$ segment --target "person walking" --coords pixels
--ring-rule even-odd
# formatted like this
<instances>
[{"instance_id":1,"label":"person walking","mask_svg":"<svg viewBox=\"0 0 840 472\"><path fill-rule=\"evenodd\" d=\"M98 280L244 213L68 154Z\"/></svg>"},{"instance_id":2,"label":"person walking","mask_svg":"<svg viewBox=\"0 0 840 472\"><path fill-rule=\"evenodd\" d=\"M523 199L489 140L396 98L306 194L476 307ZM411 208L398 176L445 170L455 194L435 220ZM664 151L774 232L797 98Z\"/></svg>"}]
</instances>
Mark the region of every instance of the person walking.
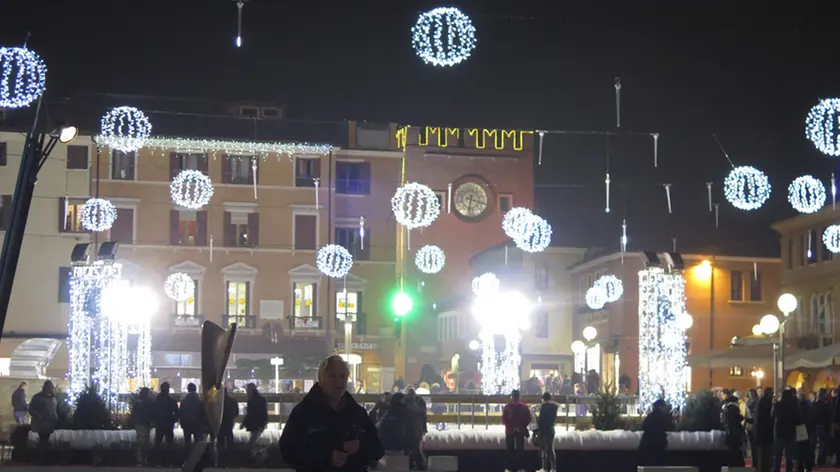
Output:
<instances>
[{"instance_id":1,"label":"person walking","mask_svg":"<svg viewBox=\"0 0 840 472\"><path fill-rule=\"evenodd\" d=\"M542 397L542 402L537 421L539 440L540 438L540 449L542 461L542 467L541 472L556 472L556 453L554 445L555 431L555 426L559 405L553 401L551 393L545 392Z\"/></svg>"},{"instance_id":2,"label":"person walking","mask_svg":"<svg viewBox=\"0 0 840 472\"><path fill-rule=\"evenodd\" d=\"M47 380L44 383L40 392L33 396L29 405L29 411L31 418L31 422L32 430L38 434L39 440L38 445L41 452L41 458L44 459L44 452L49 449L49 438L54 431L58 422L57 407L57 401L55 395L55 387L52 381Z\"/></svg>"},{"instance_id":3,"label":"person walking","mask_svg":"<svg viewBox=\"0 0 840 472\"><path fill-rule=\"evenodd\" d=\"M254 454L258 440L268 425L268 407L266 399L259 393L256 384L250 382L246 387L247 397L246 414L240 428L249 432L250 437L248 445L248 449L251 454Z\"/></svg>"},{"instance_id":4,"label":"person walking","mask_svg":"<svg viewBox=\"0 0 840 472\"><path fill-rule=\"evenodd\" d=\"M753 458L753 464L757 472L770 472L772 468L774 448L774 433L773 406L773 389L768 387L764 389L758 401L754 418L754 437L758 456Z\"/></svg>"},{"instance_id":5,"label":"person walking","mask_svg":"<svg viewBox=\"0 0 840 472\"><path fill-rule=\"evenodd\" d=\"M279 444L282 457L289 466L297 471L316 472L340 471L345 472L365 472L370 464L384 456L384 450L376 430L364 408L357 403L346 387L349 376L349 366L340 356L332 355L320 363L318 370L318 381L298 405L294 407L282 432Z\"/></svg>"},{"instance_id":6,"label":"person walking","mask_svg":"<svg viewBox=\"0 0 840 472\"><path fill-rule=\"evenodd\" d=\"M405 434L406 450L409 456L409 468L412 470L425 470L426 466L426 460L423 450L423 442L427 429L428 424L426 403L421 397L417 395L413 387L409 386L403 399L406 419L405 426Z\"/></svg>"},{"instance_id":7,"label":"person walking","mask_svg":"<svg viewBox=\"0 0 840 472\"><path fill-rule=\"evenodd\" d=\"M181 400L178 413L179 420L183 431L186 454L189 457L193 442L197 443L203 441L205 436L209 429L206 419L204 405L197 392L197 386L193 383L189 383L187 387L187 393Z\"/></svg>"},{"instance_id":8,"label":"person walking","mask_svg":"<svg viewBox=\"0 0 840 472\"><path fill-rule=\"evenodd\" d=\"M174 448L174 427L178 420L178 403L170 396L170 384L164 381L160 386L160 392L154 400L155 444L155 454L160 462L164 462L168 461L169 457L163 457L162 446L163 441L166 441L167 450L170 451Z\"/></svg>"},{"instance_id":9,"label":"person walking","mask_svg":"<svg viewBox=\"0 0 840 472\"><path fill-rule=\"evenodd\" d=\"M28 405L26 399L26 391L28 384L26 381L20 383L19 387L14 391L11 397L11 401L15 420L18 425L26 424L27 418Z\"/></svg>"},{"instance_id":10,"label":"person walking","mask_svg":"<svg viewBox=\"0 0 840 472\"><path fill-rule=\"evenodd\" d=\"M154 418L154 403L151 397L151 390L147 387L142 387L139 392L137 401L131 412L135 427L136 437L136 455L137 463L141 465L148 465L148 453L151 429Z\"/></svg>"},{"instance_id":11,"label":"person walking","mask_svg":"<svg viewBox=\"0 0 840 472\"><path fill-rule=\"evenodd\" d=\"M506 472L514 472L523 471L522 458L524 450L525 439L529 437L528 425L531 423L532 417L530 409L525 403L521 401L519 390L513 390L511 394L511 399L507 405L503 408L502 420L505 427L505 433L507 461Z\"/></svg>"}]
</instances>

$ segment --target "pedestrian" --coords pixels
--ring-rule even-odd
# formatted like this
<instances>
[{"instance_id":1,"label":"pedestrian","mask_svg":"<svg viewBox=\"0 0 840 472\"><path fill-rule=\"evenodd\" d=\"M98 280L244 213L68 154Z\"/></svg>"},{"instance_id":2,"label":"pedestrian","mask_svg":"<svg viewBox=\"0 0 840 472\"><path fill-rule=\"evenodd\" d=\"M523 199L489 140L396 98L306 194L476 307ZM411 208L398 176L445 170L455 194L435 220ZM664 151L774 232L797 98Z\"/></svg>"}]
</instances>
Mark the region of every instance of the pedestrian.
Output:
<instances>
[{"instance_id":1,"label":"pedestrian","mask_svg":"<svg viewBox=\"0 0 840 472\"><path fill-rule=\"evenodd\" d=\"M537 421L538 433L540 440L540 448L542 460L542 467L541 472L556 472L556 453L554 445L555 431L555 426L559 405L553 401L551 393L545 392L542 397L542 404L540 408Z\"/></svg>"},{"instance_id":2,"label":"pedestrian","mask_svg":"<svg viewBox=\"0 0 840 472\"><path fill-rule=\"evenodd\" d=\"M793 471L794 459L797 455L796 439L796 433L797 425L802 424L802 418L794 390L788 388L783 391L780 399L774 406L772 411L774 431L774 441L773 472L781 472L781 467L782 457L784 456L786 462L785 471Z\"/></svg>"},{"instance_id":3,"label":"pedestrian","mask_svg":"<svg viewBox=\"0 0 840 472\"><path fill-rule=\"evenodd\" d=\"M727 463L729 467L736 468L742 468L745 466L743 446L745 441L745 433L743 425L744 418L741 413L738 399L733 395L728 397L722 407L721 416L722 424L726 433L725 444L729 453L729 457Z\"/></svg>"},{"instance_id":4,"label":"pedestrian","mask_svg":"<svg viewBox=\"0 0 840 472\"><path fill-rule=\"evenodd\" d=\"M758 456L753 458L753 464L757 472L770 472L772 468L774 448L774 433L773 406L773 389L769 387L763 390L757 404L754 419L754 437Z\"/></svg>"},{"instance_id":5,"label":"pedestrian","mask_svg":"<svg viewBox=\"0 0 840 472\"><path fill-rule=\"evenodd\" d=\"M812 405L810 399L802 392L800 392L798 403L801 421L797 426L797 431L796 436L798 453L797 454L797 472L811 472L814 466L814 450L815 436L814 419L812 415ZM804 437L801 433L803 425L805 433Z\"/></svg>"},{"instance_id":6,"label":"pedestrian","mask_svg":"<svg viewBox=\"0 0 840 472\"><path fill-rule=\"evenodd\" d=\"M139 392L137 400L133 407L131 414L135 426L136 440L136 458L139 465L148 465L148 452L151 428L154 417L154 403L151 398L151 390L147 387L142 387Z\"/></svg>"},{"instance_id":7,"label":"pedestrian","mask_svg":"<svg viewBox=\"0 0 840 472\"><path fill-rule=\"evenodd\" d=\"M160 386L160 392L154 400L155 444L155 454L160 462L166 462L169 458L163 456L162 448L162 444L165 439L168 452L174 449L174 427L178 420L178 403L170 396L170 384L164 381Z\"/></svg>"},{"instance_id":8,"label":"pedestrian","mask_svg":"<svg viewBox=\"0 0 840 472\"><path fill-rule=\"evenodd\" d=\"M231 462L231 452L234 447L234 431L235 421L239 414L239 404L230 394L230 389L225 389L224 403L217 441L217 450L219 459L222 464L227 464Z\"/></svg>"},{"instance_id":9,"label":"pedestrian","mask_svg":"<svg viewBox=\"0 0 840 472\"><path fill-rule=\"evenodd\" d=\"M182 430L183 430L186 455L189 456L193 442L198 443L203 441L205 436L209 429L206 419L206 415L203 403L197 392L197 386L193 383L189 383L187 387L187 393L181 400L178 415Z\"/></svg>"},{"instance_id":10,"label":"pedestrian","mask_svg":"<svg viewBox=\"0 0 840 472\"><path fill-rule=\"evenodd\" d=\"M643 433L639 445L639 464L642 466L655 467L664 465L664 455L668 445L667 432L673 430L673 417L670 412L667 404L664 400L660 399L653 402L651 411L645 418L642 424Z\"/></svg>"},{"instance_id":11,"label":"pedestrian","mask_svg":"<svg viewBox=\"0 0 840 472\"><path fill-rule=\"evenodd\" d=\"M55 395L55 387L52 381L47 380L44 383L41 391L32 397L29 408L32 430L38 434L39 440L38 445L41 452L41 459L44 459L44 452L49 449L49 439L56 427L58 419L57 412L57 401Z\"/></svg>"},{"instance_id":12,"label":"pedestrian","mask_svg":"<svg viewBox=\"0 0 840 472\"><path fill-rule=\"evenodd\" d=\"M511 399L507 405L503 408L502 420L505 427L505 432L507 463L506 472L516 472L524 470L522 459L525 441L530 435L528 427L532 419L531 411L527 405L521 401L519 390L513 390L511 394Z\"/></svg>"},{"instance_id":13,"label":"pedestrian","mask_svg":"<svg viewBox=\"0 0 840 472\"><path fill-rule=\"evenodd\" d=\"M421 397L417 395L415 389L410 385L406 390L405 396L402 401L406 407L404 412L406 417L405 426L405 433L406 451L409 457L409 468L412 470L425 470L426 466L426 460L423 450L423 442L427 429L428 424L426 403Z\"/></svg>"},{"instance_id":14,"label":"pedestrian","mask_svg":"<svg viewBox=\"0 0 840 472\"><path fill-rule=\"evenodd\" d=\"M26 424L27 418L28 405L26 399L26 390L29 384L25 381L20 383L19 387L14 391L11 397L11 401L15 420L18 425Z\"/></svg>"},{"instance_id":15,"label":"pedestrian","mask_svg":"<svg viewBox=\"0 0 840 472\"><path fill-rule=\"evenodd\" d=\"M829 442L831 431L831 398L828 390L821 390L816 400L812 405L811 414L814 424L814 429L816 453L816 467L822 467L826 465Z\"/></svg>"},{"instance_id":16,"label":"pedestrian","mask_svg":"<svg viewBox=\"0 0 840 472\"><path fill-rule=\"evenodd\" d=\"M246 389L248 398L246 408L246 415L239 429L245 429L250 434L248 449L251 454L254 454L258 440L268 425L268 406L266 400L259 392L255 383L248 383Z\"/></svg>"},{"instance_id":17,"label":"pedestrian","mask_svg":"<svg viewBox=\"0 0 840 472\"><path fill-rule=\"evenodd\" d=\"M363 407L357 403L346 387L349 376L349 366L340 356L332 355L320 363L318 370L318 381L300 403L294 407L283 430L280 440L280 450L284 461L297 471L322 472L337 470L344 472L364 472L372 462L379 460L384 454L383 447L376 430Z\"/></svg>"},{"instance_id":18,"label":"pedestrian","mask_svg":"<svg viewBox=\"0 0 840 472\"><path fill-rule=\"evenodd\" d=\"M744 414L745 418L745 424L746 432L749 444L751 459L755 468L757 457L757 450L754 435L754 421L758 400L758 395L756 389L752 388L747 391L747 397Z\"/></svg>"}]
</instances>

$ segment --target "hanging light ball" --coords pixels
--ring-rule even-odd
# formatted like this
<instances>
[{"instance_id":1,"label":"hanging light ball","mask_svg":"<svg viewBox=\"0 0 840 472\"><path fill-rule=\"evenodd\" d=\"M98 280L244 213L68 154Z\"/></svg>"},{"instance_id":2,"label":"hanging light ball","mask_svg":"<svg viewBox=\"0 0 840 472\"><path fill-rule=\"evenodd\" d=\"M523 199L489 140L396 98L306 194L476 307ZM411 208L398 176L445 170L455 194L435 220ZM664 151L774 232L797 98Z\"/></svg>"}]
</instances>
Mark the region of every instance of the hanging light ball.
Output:
<instances>
[{"instance_id":1,"label":"hanging light ball","mask_svg":"<svg viewBox=\"0 0 840 472\"><path fill-rule=\"evenodd\" d=\"M392 209L397 221L409 229L414 229L428 226L440 215L440 204L437 195L427 186L414 182L410 182L397 189L391 200Z\"/></svg>"},{"instance_id":2,"label":"hanging light ball","mask_svg":"<svg viewBox=\"0 0 840 472\"><path fill-rule=\"evenodd\" d=\"M825 245L828 250L833 253L836 254L840 253L840 225L835 224L827 227L824 232L822 238Z\"/></svg>"},{"instance_id":3,"label":"hanging light ball","mask_svg":"<svg viewBox=\"0 0 840 472\"><path fill-rule=\"evenodd\" d=\"M417 252L415 258L415 264L420 271L427 274L435 274L441 271L445 264L445 253L440 247L433 245L427 245L420 248Z\"/></svg>"},{"instance_id":4,"label":"hanging light ball","mask_svg":"<svg viewBox=\"0 0 840 472\"><path fill-rule=\"evenodd\" d=\"M764 173L759 170L749 166L740 166L732 170L728 175L724 183L724 191L726 199L735 207L742 210L754 210L760 208L766 202L770 195L771 190L771 186L767 177Z\"/></svg>"},{"instance_id":5,"label":"hanging light ball","mask_svg":"<svg viewBox=\"0 0 840 472\"><path fill-rule=\"evenodd\" d=\"M606 297L606 303L612 303L620 299L623 294L623 284L621 280L614 275L604 275L595 282L595 286L603 287Z\"/></svg>"},{"instance_id":6,"label":"hanging light ball","mask_svg":"<svg viewBox=\"0 0 840 472\"><path fill-rule=\"evenodd\" d=\"M111 228L117 217L117 212L116 208L110 201L99 198L89 198L83 205L80 212L80 221L84 229L95 232L106 231Z\"/></svg>"},{"instance_id":7,"label":"hanging light ball","mask_svg":"<svg viewBox=\"0 0 840 472\"><path fill-rule=\"evenodd\" d=\"M529 219L533 214L530 209L523 207L514 207L504 214L502 224L502 228L507 236L514 240L519 239L524 237L524 233L525 227Z\"/></svg>"},{"instance_id":8,"label":"hanging light ball","mask_svg":"<svg viewBox=\"0 0 840 472\"><path fill-rule=\"evenodd\" d=\"M101 118L101 134L96 141L113 149L127 153L136 151L144 146L151 134L152 125L146 115L137 108L126 106L120 106L110 110Z\"/></svg>"},{"instance_id":9,"label":"hanging light ball","mask_svg":"<svg viewBox=\"0 0 840 472\"><path fill-rule=\"evenodd\" d=\"M174 178L170 185L170 190L172 201L176 204L184 208L196 210L200 209L209 203L214 193L214 189L210 178L199 171L195 170L183 170Z\"/></svg>"},{"instance_id":10,"label":"hanging light ball","mask_svg":"<svg viewBox=\"0 0 840 472\"><path fill-rule=\"evenodd\" d=\"M818 104L812 107L806 119L806 136L816 147L821 153L834 157L840 157L840 134L838 134L838 127L840 127L840 99L836 98L822 99Z\"/></svg>"},{"instance_id":11,"label":"hanging light ball","mask_svg":"<svg viewBox=\"0 0 840 472\"><path fill-rule=\"evenodd\" d=\"M826 189L822 182L810 175L806 175L797 178L791 183L788 189L788 199L793 208L802 213L813 213L819 211L825 203L826 199Z\"/></svg>"},{"instance_id":12,"label":"hanging light ball","mask_svg":"<svg viewBox=\"0 0 840 472\"><path fill-rule=\"evenodd\" d=\"M593 310L599 310L603 308L607 302L607 294L603 287L597 286L593 286L586 291L585 297L585 301L588 307Z\"/></svg>"},{"instance_id":13,"label":"hanging light ball","mask_svg":"<svg viewBox=\"0 0 840 472\"><path fill-rule=\"evenodd\" d=\"M500 281L494 273L488 272L472 279L472 289L475 295L487 295L497 293L500 288Z\"/></svg>"},{"instance_id":14,"label":"hanging light ball","mask_svg":"<svg viewBox=\"0 0 840 472\"><path fill-rule=\"evenodd\" d=\"M420 14L416 23L412 29L412 44L416 53L425 63L437 66L454 66L466 60L470 55L476 44L475 29L469 17L456 7L440 7Z\"/></svg>"},{"instance_id":15,"label":"hanging light ball","mask_svg":"<svg viewBox=\"0 0 840 472\"><path fill-rule=\"evenodd\" d=\"M521 237L515 240L516 245L524 251L532 253L541 252L547 248L551 244L552 230L551 225L545 220L537 215L532 214L527 220L523 228L523 233Z\"/></svg>"},{"instance_id":16,"label":"hanging light ball","mask_svg":"<svg viewBox=\"0 0 840 472\"><path fill-rule=\"evenodd\" d=\"M333 278L341 278L347 275L350 271L353 264L353 260L352 256L347 249L342 246L334 244L330 244L323 247L318 251L316 261L318 269L327 276Z\"/></svg>"},{"instance_id":17,"label":"hanging light ball","mask_svg":"<svg viewBox=\"0 0 840 472\"><path fill-rule=\"evenodd\" d=\"M0 108L19 108L28 106L40 97L46 89L46 80L47 68L39 55L29 49L17 47L1 47L0 52Z\"/></svg>"},{"instance_id":18,"label":"hanging light ball","mask_svg":"<svg viewBox=\"0 0 840 472\"><path fill-rule=\"evenodd\" d=\"M683 331L687 331L689 329L693 326L693 317L688 313L680 313L676 315L675 321L679 329Z\"/></svg>"},{"instance_id":19,"label":"hanging light ball","mask_svg":"<svg viewBox=\"0 0 840 472\"><path fill-rule=\"evenodd\" d=\"M164 293L170 298L178 302L182 302L194 296L195 292L195 283L191 276L184 273L172 273L164 280Z\"/></svg>"}]
</instances>

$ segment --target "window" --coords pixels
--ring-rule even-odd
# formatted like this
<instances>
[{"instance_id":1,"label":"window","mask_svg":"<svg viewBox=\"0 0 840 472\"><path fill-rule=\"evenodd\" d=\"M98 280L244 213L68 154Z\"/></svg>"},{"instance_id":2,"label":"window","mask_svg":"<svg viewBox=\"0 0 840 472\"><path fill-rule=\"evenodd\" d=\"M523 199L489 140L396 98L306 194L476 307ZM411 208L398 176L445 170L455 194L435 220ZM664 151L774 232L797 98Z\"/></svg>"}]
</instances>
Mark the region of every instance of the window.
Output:
<instances>
[{"instance_id":1,"label":"window","mask_svg":"<svg viewBox=\"0 0 840 472\"><path fill-rule=\"evenodd\" d=\"M762 274L754 272L749 274L748 273L749 281L749 302L759 302L763 301L762 280Z\"/></svg>"},{"instance_id":2,"label":"window","mask_svg":"<svg viewBox=\"0 0 840 472\"><path fill-rule=\"evenodd\" d=\"M317 283L305 283L299 282L293 284L294 310L293 308L294 322L294 328L313 329L319 329L321 326L320 319L317 315L317 310L316 306L317 298Z\"/></svg>"},{"instance_id":3,"label":"window","mask_svg":"<svg viewBox=\"0 0 840 472\"><path fill-rule=\"evenodd\" d=\"M548 289L548 284L549 280L547 267L541 264L537 264L535 267L535 287L539 290L544 290Z\"/></svg>"},{"instance_id":4,"label":"window","mask_svg":"<svg viewBox=\"0 0 840 472\"><path fill-rule=\"evenodd\" d=\"M240 107L240 117L249 118L257 118L259 115L259 109L256 107Z\"/></svg>"},{"instance_id":5,"label":"window","mask_svg":"<svg viewBox=\"0 0 840 472\"><path fill-rule=\"evenodd\" d=\"M450 312L438 316L438 342L446 342L458 339L458 323L457 314Z\"/></svg>"},{"instance_id":6,"label":"window","mask_svg":"<svg viewBox=\"0 0 840 472\"><path fill-rule=\"evenodd\" d=\"M305 158L299 157L294 159L295 167L295 187L315 187L314 179L320 178L321 174L320 166L321 162L321 158Z\"/></svg>"},{"instance_id":7,"label":"window","mask_svg":"<svg viewBox=\"0 0 840 472\"><path fill-rule=\"evenodd\" d=\"M58 231L65 233L80 233L85 231L81 223L81 211L85 201L79 200L71 200L65 205L66 198L61 198L59 198L59 226Z\"/></svg>"},{"instance_id":8,"label":"window","mask_svg":"<svg viewBox=\"0 0 840 472\"><path fill-rule=\"evenodd\" d=\"M743 271L730 271L730 301L744 301L743 292Z\"/></svg>"},{"instance_id":9,"label":"window","mask_svg":"<svg viewBox=\"0 0 840 472\"><path fill-rule=\"evenodd\" d=\"M336 161L336 177L335 181L336 189L336 194L370 195L370 179L371 175L369 162L356 162Z\"/></svg>"},{"instance_id":10,"label":"window","mask_svg":"<svg viewBox=\"0 0 840 472\"><path fill-rule=\"evenodd\" d=\"M70 282L72 269L69 267L59 267L58 278L58 303L70 303Z\"/></svg>"},{"instance_id":11,"label":"window","mask_svg":"<svg viewBox=\"0 0 840 472\"><path fill-rule=\"evenodd\" d=\"M807 234L803 234L799 236L800 246L797 252L798 256L797 260L799 266L805 266L807 259L807 253L806 255L807 249L808 239Z\"/></svg>"},{"instance_id":12,"label":"window","mask_svg":"<svg viewBox=\"0 0 840 472\"><path fill-rule=\"evenodd\" d=\"M369 243L370 235L370 228L366 228L364 238L364 245L362 241L358 227L337 227L335 230L335 244L342 246L349 251L355 260L370 260L370 247Z\"/></svg>"},{"instance_id":13,"label":"window","mask_svg":"<svg viewBox=\"0 0 840 472\"><path fill-rule=\"evenodd\" d=\"M311 214L294 214L294 249L301 250L314 250L317 246L317 215Z\"/></svg>"},{"instance_id":14,"label":"window","mask_svg":"<svg viewBox=\"0 0 840 472\"><path fill-rule=\"evenodd\" d=\"M440 191L436 190L434 192L437 198L442 213L447 210L447 205L446 207L447 200L446 196L448 192L444 191Z\"/></svg>"},{"instance_id":15,"label":"window","mask_svg":"<svg viewBox=\"0 0 840 472\"><path fill-rule=\"evenodd\" d=\"M509 194L503 194L498 196L498 203L497 207L500 215L503 215L509 211L513 206L513 196Z\"/></svg>"},{"instance_id":16,"label":"window","mask_svg":"<svg viewBox=\"0 0 840 472\"><path fill-rule=\"evenodd\" d=\"M68 145L66 151L66 169L73 170L88 170L88 146L72 145Z\"/></svg>"},{"instance_id":17,"label":"window","mask_svg":"<svg viewBox=\"0 0 840 472\"><path fill-rule=\"evenodd\" d=\"M171 210L170 215L170 245L198 246L207 246L208 241L207 224L207 211L176 210Z\"/></svg>"},{"instance_id":18,"label":"window","mask_svg":"<svg viewBox=\"0 0 840 472\"><path fill-rule=\"evenodd\" d=\"M543 339L549 337L549 323L548 312L544 310L539 310L535 315L535 321L534 325L535 331L535 337Z\"/></svg>"},{"instance_id":19,"label":"window","mask_svg":"<svg viewBox=\"0 0 840 472\"><path fill-rule=\"evenodd\" d=\"M0 142L0 166L6 166L7 164L7 143L4 142Z\"/></svg>"},{"instance_id":20,"label":"window","mask_svg":"<svg viewBox=\"0 0 840 472\"><path fill-rule=\"evenodd\" d=\"M824 294L819 294L817 298L817 321L818 331L821 336L825 335L827 326L825 296Z\"/></svg>"},{"instance_id":21,"label":"window","mask_svg":"<svg viewBox=\"0 0 840 472\"><path fill-rule=\"evenodd\" d=\"M178 153L174 152L170 154L170 180L184 170L196 170L208 175L208 160L206 154L200 153Z\"/></svg>"},{"instance_id":22,"label":"window","mask_svg":"<svg viewBox=\"0 0 840 472\"><path fill-rule=\"evenodd\" d=\"M126 153L121 151L113 150L111 157L111 179L116 180L135 180L135 164L136 156L135 152L130 152Z\"/></svg>"},{"instance_id":23,"label":"window","mask_svg":"<svg viewBox=\"0 0 840 472\"><path fill-rule=\"evenodd\" d=\"M336 293L336 318L343 322L348 319L356 323L358 314L360 310L359 306L361 295L357 292L349 292L341 291Z\"/></svg>"},{"instance_id":24,"label":"window","mask_svg":"<svg viewBox=\"0 0 840 472\"><path fill-rule=\"evenodd\" d=\"M227 281L227 293L228 299L226 315L229 323L236 323L240 326L245 327L250 327L254 324L249 322L249 315L250 301L249 296L250 282L244 281Z\"/></svg>"},{"instance_id":25,"label":"window","mask_svg":"<svg viewBox=\"0 0 840 472\"><path fill-rule=\"evenodd\" d=\"M108 239L118 241L124 244L134 244L134 208L117 208L117 218L110 229L110 235Z\"/></svg>"},{"instance_id":26,"label":"window","mask_svg":"<svg viewBox=\"0 0 840 472\"><path fill-rule=\"evenodd\" d=\"M194 246L198 234L197 217L197 212L193 211L180 211L179 214L178 226L179 244L181 245Z\"/></svg>"},{"instance_id":27,"label":"window","mask_svg":"<svg viewBox=\"0 0 840 472\"><path fill-rule=\"evenodd\" d=\"M806 235L806 239L805 256L808 264L816 264L818 260L817 248L819 243L818 242L818 234L814 231L809 231Z\"/></svg>"},{"instance_id":28,"label":"window","mask_svg":"<svg viewBox=\"0 0 840 472\"><path fill-rule=\"evenodd\" d=\"M822 260L825 261L829 261L833 260L833 253L829 250L824 241L820 237L821 243L820 241L821 246ZM820 234L824 234L827 228L823 228L820 232Z\"/></svg>"},{"instance_id":29,"label":"window","mask_svg":"<svg viewBox=\"0 0 840 472\"><path fill-rule=\"evenodd\" d=\"M262 117L265 118L276 119L281 117L280 109L276 108L266 107L268 108L263 108L261 109Z\"/></svg>"},{"instance_id":30,"label":"window","mask_svg":"<svg viewBox=\"0 0 840 472\"><path fill-rule=\"evenodd\" d=\"M259 214L255 212L241 211L226 211L224 214L224 237L223 244L227 247L256 247L258 244L259 228Z\"/></svg>"},{"instance_id":31,"label":"window","mask_svg":"<svg viewBox=\"0 0 840 472\"><path fill-rule=\"evenodd\" d=\"M834 331L835 331L834 324L834 310L831 293L826 293L824 301L824 318L825 320L822 329L824 345L829 345L833 343Z\"/></svg>"},{"instance_id":32,"label":"window","mask_svg":"<svg viewBox=\"0 0 840 472\"><path fill-rule=\"evenodd\" d=\"M197 313L197 307L199 284L199 280L193 279L195 285L193 294L185 300L175 302L175 313L178 318L182 318L195 317Z\"/></svg>"},{"instance_id":33,"label":"window","mask_svg":"<svg viewBox=\"0 0 840 472\"><path fill-rule=\"evenodd\" d=\"M254 171L254 164L256 164L256 158L252 156L225 156L222 160L222 183L226 183L248 185L252 185L255 174Z\"/></svg>"},{"instance_id":34,"label":"window","mask_svg":"<svg viewBox=\"0 0 840 472\"><path fill-rule=\"evenodd\" d=\"M745 374L742 367L731 367L729 373L730 376L735 377L741 377Z\"/></svg>"}]
</instances>

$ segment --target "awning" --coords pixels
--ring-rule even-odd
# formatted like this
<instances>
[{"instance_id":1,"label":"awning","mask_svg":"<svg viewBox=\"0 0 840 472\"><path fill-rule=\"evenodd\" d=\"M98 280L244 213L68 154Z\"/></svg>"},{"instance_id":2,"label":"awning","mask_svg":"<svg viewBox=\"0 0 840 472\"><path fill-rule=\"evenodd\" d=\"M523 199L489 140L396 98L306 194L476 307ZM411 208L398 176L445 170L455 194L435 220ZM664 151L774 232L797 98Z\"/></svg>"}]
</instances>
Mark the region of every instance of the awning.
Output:
<instances>
[{"instance_id":1,"label":"awning","mask_svg":"<svg viewBox=\"0 0 840 472\"><path fill-rule=\"evenodd\" d=\"M773 365L773 352L772 345L760 345L754 346L733 347L729 348L696 355L689 355L687 359L689 366L696 367L729 368L735 366L748 367L763 367L772 369Z\"/></svg>"},{"instance_id":2,"label":"awning","mask_svg":"<svg viewBox=\"0 0 840 472\"><path fill-rule=\"evenodd\" d=\"M32 338L24 341L16 347L11 355L9 367L9 375L12 377L30 379L39 379L45 377L45 369L52 361L62 343L60 340L48 338Z\"/></svg>"},{"instance_id":3,"label":"awning","mask_svg":"<svg viewBox=\"0 0 840 472\"><path fill-rule=\"evenodd\" d=\"M834 359L840 355L840 344L834 344L814 350L801 351L786 358L785 365L786 369L809 368L818 368L830 366L835 364Z\"/></svg>"}]
</instances>

